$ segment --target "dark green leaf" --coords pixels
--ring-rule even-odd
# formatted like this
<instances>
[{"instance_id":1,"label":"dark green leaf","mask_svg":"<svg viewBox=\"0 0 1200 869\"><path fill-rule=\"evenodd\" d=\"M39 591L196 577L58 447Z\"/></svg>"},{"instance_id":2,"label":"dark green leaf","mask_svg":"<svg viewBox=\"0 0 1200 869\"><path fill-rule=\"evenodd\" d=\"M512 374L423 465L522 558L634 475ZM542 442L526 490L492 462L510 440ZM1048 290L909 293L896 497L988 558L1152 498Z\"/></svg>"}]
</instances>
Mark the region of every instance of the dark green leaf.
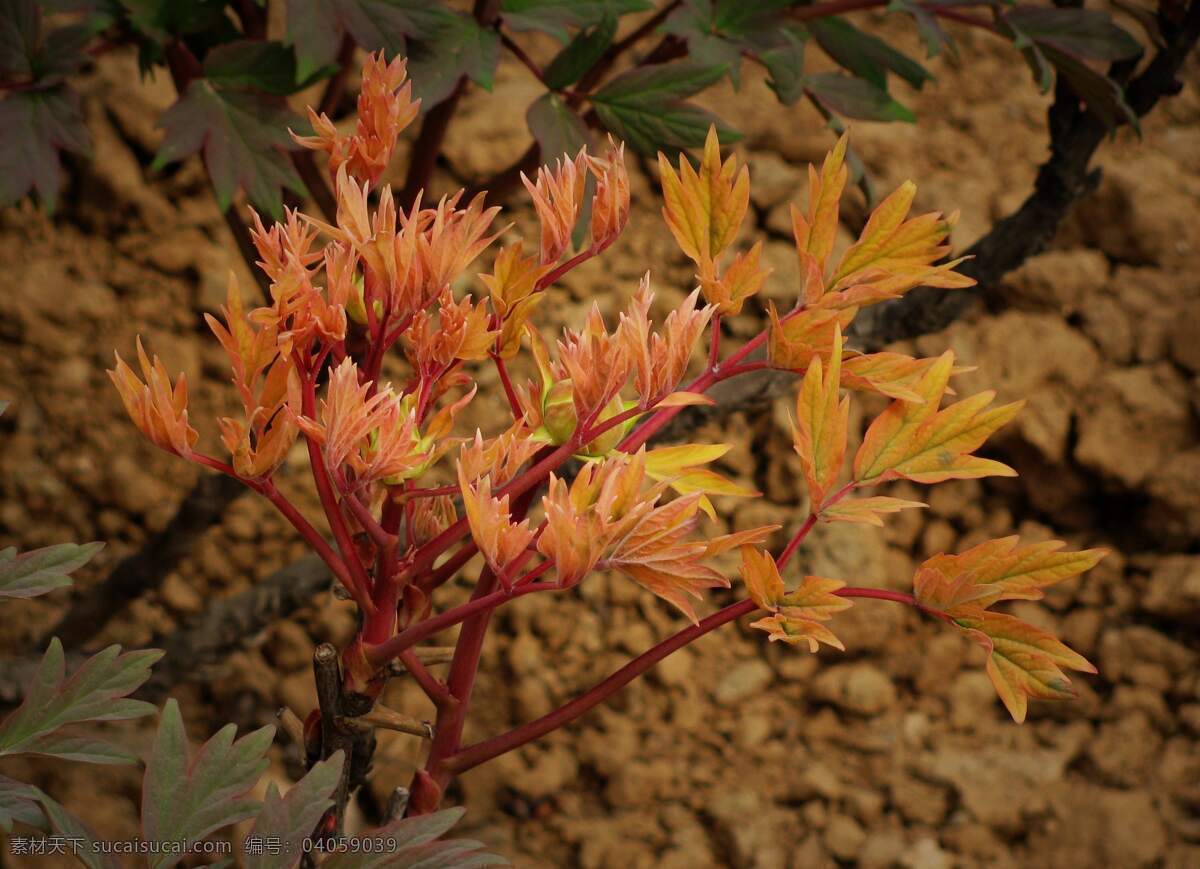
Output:
<instances>
[{"instance_id":1,"label":"dark green leaf","mask_svg":"<svg viewBox=\"0 0 1200 869\"><path fill-rule=\"evenodd\" d=\"M160 123L167 132L153 165L155 169L201 150L222 211L227 210L238 187L244 188L254 205L278 218L282 216L282 188L287 187L303 195L307 191L284 152L296 148L286 130L295 120L281 101L243 91L218 89L206 80L199 79L192 82L183 96L163 114Z\"/></svg>"},{"instance_id":2,"label":"dark green leaf","mask_svg":"<svg viewBox=\"0 0 1200 869\"><path fill-rule=\"evenodd\" d=\"M232 21L226 13L227 3L223 0L133 0L120 0L121 5L126 8L130 22L139 32L160 42L166 42L175 37L203 35L206 43L213 44L235 38L239 35Z\"/></svg>"},{"instance_id":3,"label":"dark green leaf","mask_svg":"<svg viewBox=\"0 0 1200 869\"><path fill-rule=\"evenodd\" d=\"M761 51L759 56L766 66L771 77L768 83L781 102L787 105L795 103L803 94L804 87L803 76L805 38L802 31L791 27L780 29L783 42L780 46Z\"/></svg>"},{"instance_id":4,"label":"dark green leaf","mask_svg":"<svg viewBox=\"0 0 1200 869\"><path fill-rule=\"evenodd\" d=\"M720 79L725 71L724 67L704 66L685 61L634 69L616 77L592 95L591 99L602 124L641 153L653 154L661 148L690 148L702 145L709 126L715 123L723 141L735 141L739 134L721 124L710 112L683 101L684 97L697 93Z\"/></svg>"},{"instance_id":5,"label":"dark green leaf","mask_svg":"<svg viewBox=\"0 0 1200 869\"><path fill-rule=\"evenodd\" d=\"M277 42L258 40L237 40L213 48L204 59L204 76L220 88L252 88L278 95L288 95L306 87L318 78L336 71L335 67L322 68L306 79L298 80L294 50Z\"/></svg>"},{"instance_id":6,"label":"dark green leaf","mask_svg":"<svg viewBox=\"0 0 1200 869\"><path fill-rule=\"evenodd\" d=\"M297 865L303 853L304 840L311 835L324 813L333 803L331 797L340 779L344 754L339 750L330 759L316 763L302 779L289 789L286 796L281 798L274 782L269 785L263 806L249 835L248 839L269 840L279 845L276 853L246 854L244 860L245 869L291 869Z\"/></svg>"},{"instance_id":7,"label":"dark green leaf","mask_svg":"<svg viewBox=\"0 0 1200 869\"><path fill-rule=\"evenodd\" d=\"M739 82L739 72L743 53L753 53L762 58L764 53L789 48L792 42L793 24L781 13L793 4L793 0L759 0L753 3L742 0L689 0L668 17L661 30L687 39L690 60L696 63L725 66L736 88Z\"/></svg>"},{"instance_id":8,"label":"dark green leaf","mask_svg":"<svg viewBox=\"0 0 1200 869\"><path fill-rule=\"evenodd\" d=\"M847 70L885 90L887 86L887 73L891 71L918 88L933 77L922 66L889 46L877 37L867 34L840 18L829 18L810 21L808 26L817 42L829 56Z\"/></svg>"},{"instance_id":9,"label":"dark green leaf","mask_svg":"<svg viewBox=\"0 0 1200 869\"><path fill-rule=\"evenodd\" d=\"M14 548L0 549L0 597L29 598L72 584L69 574L83 566L103 547L103 543L92 543L81 545L68 543L51 546L20 554Z\"/></svg>"},{"instance_id":10,"label":"dark green leaf","mask_svg":"<svg viewBox=\"0 0 1200 869\"><path fill-rule=\"evenodd\" d=\"M491 90L494 73L499 59L500 38L495 30L481 27L474 17L466 15L454 15L428 40L412 39L409 44L408 69L413 85L414 96L422 99L422 107L427 110L445 99L453 90L461 77L467 76L487 90Z\"/></svg>"},{"instance_id":11,"label":"dark green leaf","mask_svg":"<svg viewBox=\"0 0 1200 869\"><path fill-rule=\"evenodd\" d=\"M925 6L919 5L911 0L892 0L887 9L891 12L903 12L912 16L917 25L919 35L926 46L927 56L931 58L939 54L943 47L949 49L952 54L956 53L955 45L949 34L941 27L935 15Z\"/></svg>"},{"instance_id":12,"label":"dark green leaf","mask_svg":"<svg viewBox=\"0 0 1200 869\"><path fill-rule=\"evenodd\" d=\"M155 707L142 701L125 699L145 682L150 674L150 667L164 654L156 649L121 653L120 646L113 645L85 661L69 679L65 675L65 661L61 643L54 637L28 688L23 703L0 726L0 755L33 752L61 728L74 723L124 720L151 714Z\"/></svg>"},{"instance_id":13,"label":"dark green leaf","mask_svg":"<svg viewBox=\"0 0 1200 869\"><path fill-rule=\"evenodd\" d=\"M357 853L348 852L337 854L321 865L323 869L384 869L388 867L412 869L467 869L471 867L508 865L508 861L500 856L483 852L481 843L470 840L443 840L439 839L464 815L464 809L456 808L394 821L362 837L362 841L373 840L377 845L360 847Z\"/></svg>"},{"instance_id":14,"label":"dark green leaf","mask_svg":"<svg viewBox=\"0 0 1200 869\"><path fill-rule=\"evenodd\" d=\"M614 16L608 14L600 23L579 31L575 36L552 60L545 70L543 76L546 85L553 89L565 88L579 81L593 66L610 46L616 33L617 21Z\"/></svg>"},{"instance_id":15,"label":"dark green leaf","mask_svg":"<svg viewBox=\"0 0 1200 869\"><path fill-rule=\"evenodd\" d=\"M245 797L269 765L265 755L274 735L274 726L266 726L235 741L236 725L227 725L195 753L190 750L177 702L170 698L164 707L151 755L147 761L142 794L142 836L149 842L171 843L173 849L184 850L212 832L253 816L261 809L261 803ZM153 869L164 869L177 863L184 855L178 852L151 855L148 865Z\"/></svg>"},{"instance_id":16,"label":"dark green leaf","mask_svg":"<svg viewBox=\"0 0 1200 869\"><path fill-rule=\"evenodd\" d=\"M0 829L10 833L16 821L41 829L46 828L46 821L37 803L41 793L37 788L0 775Z\"/></svg>"},{"instance_id":17,"label":"dark green leaf","mask_svg":"<svg viewBox=\"0 0 1200 869\"><path fill-rule=\"evenodd\" d=\"M1113 23L1108 12L1078 8L1063 8L1016 6L1004 12L1002 18L1014 31L1018 44L1026 39L1086 59L1112 61L1136 56L1143 50L1136 39L1126 31Z\"/></svg>"},{"instance_id":18,"label":"dark green leaf","mask_svg":"<svg viewBox=\"0 0 1200 869\"><path fill-rule=\"evenodd\" d=\"M547 93L531 104L526 115L527 125L539 146L541 163L547 164L564 155L573 158L590 140L588 130L579 117L558 94Z\"/></svg>"},{"instance_id":19,"label":"dark green leaf","mask_svg":"<svg viewBox=\"0 0 1200 869\"><path fill-rule=\"evenodd\" d=\"M406 38L431 41L439 30L451 23L455 15L438 0L287 0L287 41L295 46L299 78L306 79L317 70L334 62L344 34L348 34L366 51L383 51L388 59L406 52Z\"/></svg>"},{"instance_id":20,"label":"dark green leaf","mask_svg":"<svg viewBox=\"0 0 1200 869\"><path fill-rule=\"evenodd\" d=\"M58 158L58 150L65 150L81 154L90 153L90 137L82 119L77 96L62 85L52 89L11 93L0 101L0 208L14 203L32 189L36 190L45 208L53 213L61 184L61 165Z\"/></svg>"},{"instance_id":21,"label":"dark green leaf","mask_svg":"<svg viewBox=\"0 0 1200 869\"><path fill-rule=\"evenodd\" d=\"M886 92L865 79L849 77L838 73L820 73L806 77L804 85L824 107L837 114L856 119L879 121L901 121L912 122L916 119L909 110L891 98Z\"/></svg>"},{"instance_id":22,"label":"dark green leaf","mask_svg":"<svg viewBox=\"0 0 1200 869\"><path fill-rule=\"evenodd\" d=\"M653 4L644 0L502 0L501 11L505 24L516 30L540 30L548 33L565 44L569 38L568 27L583 28L599 24L608 16L617 17L628 13L644 11L652 8Z\"/></svg>"}]
</instances>

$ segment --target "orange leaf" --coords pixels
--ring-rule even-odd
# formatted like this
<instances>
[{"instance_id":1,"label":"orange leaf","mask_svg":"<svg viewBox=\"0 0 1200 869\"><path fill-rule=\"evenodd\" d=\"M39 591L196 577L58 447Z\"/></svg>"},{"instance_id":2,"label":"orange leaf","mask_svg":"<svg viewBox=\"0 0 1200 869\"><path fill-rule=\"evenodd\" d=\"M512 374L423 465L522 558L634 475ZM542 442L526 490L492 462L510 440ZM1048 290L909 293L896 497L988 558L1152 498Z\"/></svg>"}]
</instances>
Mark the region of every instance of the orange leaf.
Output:
<instances>
[{"instance_id":1,"label":"orange leaf","mask_svg":"<svg viewBox=\"0 0 1200 869\"><path fill-rule=\"evenodd\" d=\"M750 546L743 546L742 551L743 562L741 574L751 598L759 607L773 611L777 609L785 594L785 587L775 562L770 554Z\"/></svg>"},{"instance_id":2,"label":"orange leaf","mask_svg":"<svg viewBox=\"0 0 1200 869\"><path fill-rule=\"evenodd\" d=\"M738 172L736 156L731 155L722 164L715 126L710 126L698 174L684 156L680 156L678 175L664 154L658 155L665 206L662 214L682 251L699 266L703 277L715 276L715 262L735 237L748 207L749 197L749 173L745 166Z\"/></svg>"},{"instance_id":3,"label":"orange leaf","mask_svg":"<svg viewBox=\"0 0 1200 869\"><path fill-rule=\"evenodd\" d=\"M924 374L938 361L937 357L916 359L899 353L881 352L873 354L849 355L843 360L842 375L842 386L849 389L876 392L895 399L920 403L925 400L913 390ZM955 367L951 369L950 376L972 370L967 367Z\"/></svg>"},{"instance_id":4,"label":"orange leaf","mask_svg":"<svg viewBox=\"0 0 1200 869\"><path fill-rule=\"evenodd\" d=\"M852 601L833 593L846 585L843 581L808 574L797 589L786 594L782 601L782 612L793 617L823 620L830 618L833 614L851 607Z\"/></svg>"},{"instance_id":5,"label":"orange leaf","mask_svg":"<svg viewBox=\"0 0 1200 869\"><path fill-rule=\"evenodd\" d=\"M814 357L805 374L796 405L797 419L793 434L794 448L800 458L810 495L812 512L818 512L826 494L840 473L845 453L849 410L849 397L839 401L842 340L840 328L835 324L827 377L823 375L821 357Z\"/></svg>"},{"instance_id":6,"label":"orange leaf","mask_svg":"<svg viewBox=\"0 0 1200 869\"><path fill-rule=\"evenodd\" d=\"M1042 589L1089 570L1107 554L1107 550L1098 548L1079 551L1060 551L1065 544L1061 541L1053 540L1021 546L1016 536L987 541L956 555L939 554L927 560L923 566L947 576L969 575L972 582L993 587L1001 599L1039 599L1043 596Z\"/></svg>"},{"instance_id":7,"label":"orange leaf","mask_svg":"<svg viewBox=\"0 0 1200 869\"><path fill-rule=\"evenodd\" d=\"M907 180L875 209L855 244L848 248L834 272L831 291L838 292L869 283L880 296L872 301L899 295L921 284L942 287L967 287L975 281L952 271L962 260L935 265L949 250L949 245L944 244L957 215L945 219L935 211L906 220L916 191L915 185Z\"/></svg>"},{"instance_id":8,"label":"orange leaf","mask_svg":"<svg viewBox=\"0 0 1200 869\"><path fill-rule=\"evenodd\" d=\"M825 522L843 522L869 524L882 527L883 521L879 515L895 513L908 508L926 508L925 503L884 496L873 496L867 498L843 500L822 509L819 519Z\"/></svg>"},{"instance_id":9,"label":"orange leaf","mask_svg":"<svg viewBox=\"0 0 1200 869\"><path fill-rule=\"evenodd\" d=\"M989 409L995 393L989 391L975 395L939 411L938 407L953 366L953 353L948 351L931 366L912 389L923 399L922 403L894 401L869 427L854 461L854 479L860 483L873 484L901 478L923 483L934 483L949 479L989 476L1015 476L1015 471L1004 464L970 455L992 433L1012 419L1024 403L1016 402Z\"/></svg>"},{"instance_id":10,"label":"orange leaf","mask_svg":"<svg viewBox=\"0 0 1200 869\"><path fill-rule=\"evenodd\" d=\"M759 493L700 466L710 463L726 453L730 447L725 444L686 444L658 449L646 453L646 475L652 479L667 483L673 491L683 495L697 493L701 495L699 506L710 518L715 518L715 512L707 496L712 495L723 495L735 497L757 497ZM692 393L676 393L683 396Z\"/></svg>"},{"instance_id":11,"label":"orange leaf","mask_svg":"<svg viewBox=\"0 0 1200 869\"><path fill-rule=\"evenodd\" d=\"M914 575L914 595L917 602L924 608L943 612L953 617L979 614L998 599L995 589L975 584L970 573L948 574L929 567L927 562Z\"/></svg>"},{"instance_id":12,"label":"orange leaf","mask_svg":"<svg viewBox=\"0 0 1200 869\"><path fill-rule=\"evenodd\" d=\"M957 623L988 651L987 673L1000 698L1017 723L1024 722L1027 709L1027 698L1054 699L1074 696L1061 667L1094 674L1097 670L1090 662L1063 644L1050 634L1009 615L986 612L976 616L959 619Z\"/></svg>"},{"instance_id":13,"label":"orange leaf","mask_svg":"<svg viewBox=\"0 0 1200 869\"><path fill-rule=\"evenodd\" d=\"M849 137L844 134L833 149L826 157L820 174L810 165L809 172L808 209L804 214L793 205L791 212L794 239L800 260L801 274L808 276L803 298L810 303L816 301L824 290L820 280L832 251L837 231L840 199L848 176L848 170L844 163Z\"/></svg>"},{"instance_id":14,"label":"orange leaf","mask_svg":"<svg viewBox=\"0 0 1200 869\"><path fill-rule=\"evenodd\" d=\"M781 612L751 623L751 627L766 631L770 641L780 641L793 645L808 642L809 651L814 653L818 650L820 642L844 651L844 645L827 627L818 622L807 619L791 617Z\"/></svg>"},{"instance_id":15,"label":"orange leaf","mask_svg":"<svg viewBox=\"0 0 1200 869\"><path fill-rule=\"evenodd\" d=\"M690 406L714 406L717 402L704 394L684 391L678 391L670 394L655 404L655 409Z\"/></svg>"},{"instance_id":16,"label":"orange leaf","mask_svg":"<svg viewBox=\"0 0 1200 869\"><path fill-rule=\"evenodd\" d=\"M748 546L760 543L782 526L776 525L767 525L732 533L709 539L706 546L705 557L711 557L721 554L739 546Z\"/></svg>"},{"instance_id":17,"label":"orange leaf","mask_svg":"<svg viewBox=\"0 0 1200 869\"><path fill-rule=\"evenodd\" d=\"M737 254L732 263L720 276L700 276L700 286L706 300L711 304L716 305L721 315L736 315L740 313L746 299L758 293L773 269L762 267L760 263L763 243L758 240L749 251Z\"/></svg>"},{"instance_id":18,"label":"orange leaf","mask_svg":"<svg viewBox=\"0 0 1200 869\"><path fill-rule=\"evenodd\" d=\"M794 370L805 370L815 355L828 359L832 351L835 328L845 331L857 311L853 308L844 310L812 308L784 318L780 318L772 303L767 310L770 323L769 354L770 361L778 367Z\"/></svg>"}]
</instances>

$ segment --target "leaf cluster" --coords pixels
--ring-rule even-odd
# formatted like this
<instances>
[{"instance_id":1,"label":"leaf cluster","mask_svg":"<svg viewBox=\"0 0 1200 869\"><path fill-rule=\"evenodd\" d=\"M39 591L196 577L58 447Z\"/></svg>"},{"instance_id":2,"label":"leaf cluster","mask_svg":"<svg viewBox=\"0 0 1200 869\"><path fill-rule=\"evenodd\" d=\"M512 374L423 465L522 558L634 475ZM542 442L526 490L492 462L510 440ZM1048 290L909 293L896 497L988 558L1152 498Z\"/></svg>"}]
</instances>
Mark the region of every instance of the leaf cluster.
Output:
<instances>
[{"instance_id":1,"label":"leaf cluster","mask_svg":"<svg viewBox=\"0 0 1200 869\"><path fill-rule=\"evenodd\" d=\"M921 64L869 30L878 19L847 15L839 2L712 0L501 0L492 20L455 10L443 0L282 0L284 29L272 31L270 3L199 0L3 0L0 13L0 207L33 190L52 211L61 188L60 153L88 154L90 142L77 97L66 80L108 46L134 43L145 72L166 68L180 88L179 100L160 119L166 133L154 169L201 152L223 211L241 189L257 209L281 217L285 196L310 193L288 154L295 146L283 130L302 127L285 98L323 80L344 77L353 47L407 58L416 96L427 111L458 94L467 80L489 90L505 44L531 65L516 39L537 31L562 45L544 66L530 66L547 90L527 108L528 127L545 162L595 141L596 133L611 133L643 154L698 147L714 123L725 143L739 134L691 99L726 77L740 89L746 62L762 66L774 96L786 106L806 98L840 130L844 119L913 122L914 116L891 92L895 80L919 89L934 76ZM1059 76L1108 126L1137 122L1117 83L1095 65L1129 59L1141 51L1139 43L1104 11L1016 4L995 0L878 0L880 10L913 18L929 56L960 51L946 28L971 26L1007 39L1021 52L1043 90ZM631 46L633 21L642 25L633 33L661 39L646 61L622 70L613 64ZM838 70L813 72L805 65L805 51L813 47L826 56Z\"/></svg>"}]
</instances>

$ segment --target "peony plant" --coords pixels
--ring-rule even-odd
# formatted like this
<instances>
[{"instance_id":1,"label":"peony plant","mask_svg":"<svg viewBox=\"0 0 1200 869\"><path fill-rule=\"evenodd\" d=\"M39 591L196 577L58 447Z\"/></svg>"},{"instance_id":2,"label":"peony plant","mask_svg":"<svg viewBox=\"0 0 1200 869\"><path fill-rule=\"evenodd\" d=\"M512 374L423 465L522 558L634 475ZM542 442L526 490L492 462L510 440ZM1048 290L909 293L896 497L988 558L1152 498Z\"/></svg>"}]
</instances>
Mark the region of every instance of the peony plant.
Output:
<instances>
[{"instance_id":1,"label":"peony plant","mask_svg":"<svg viewBox=\"0 0 1200 869\"><path fill-rule=\"evenodd\" d=\"M682 252L695 263L695 289L656 326L650 316L654 296L649 272L614 322L597 307L549 341L538 319L542 302L566 273L605 252L627 227L631 204L623 145L610 140L606 152L565 154L523 181L538 217L539 236L501 245L473 293L456 292L468 272L500 239L499 209L460 193L403 208L381 178L399 134L417 114L403 60L376 55L365 64L357 127L345 131L313 111L314 134L294 141L325 156L338 203L334 224L294 210L269 227L255 214L253 240L270 286L270 303L248 310L233 278L221 318L208 323L228 355L242 413L217 421L227 457L202 453L188 412L187 385L137 344L140 376L118 356L111 376L135 425L162 450L235 478L273 504L327 565L362 617L356 637L337 653L319 646L315 663L321 705L305 718L301 734L312 763L365 744L373 727L428 735L428 753L406 789L409 816L435 812L454 777L574 721L682 646L744 617L771 640L801 647L836 646L836 614L862 598L901 603L948 624L984 648L988 675L1013 719L1023 721L1029 700L1070 696L1066 670L1095 672L1091 664L1049 634L993 607L1005 601L1038 599L1044 588L1091 568L1105 553L1005 538L925 561L907 593L806 574L796 554L820 521L881 525L888 514L925 505L877 493L893 480L921 483L1016 474L1013 468L975 454L989 436L1016 416L1022 403L995 405L992 391L945 402L958 367L952 351L930 359L852 350L844 338L858 311L926 285L952 290L972 284L946 256L954 215L910 214L916 187L906 182L878 204L855 243L835 253L840 201L848 176L845 135L810 178L807 204L790 212L801 278L791 308L766 310L767 327L740 346L728 347L722 324L751 304L769 276L761 261L762 243L738 244L750 190L749 170L722 152L711 128L698 163L659 156L664 219ZM615 571L683 613L690 622L557 710L504 732L467 744L463 733L493 612L528 595L564 595L604 571ZM805 520L777 554L763 548L780 524L721 534L714 521L726 499L758 496L712 469L728 444L651 442L685 406L709 403L713 385L768 367L797 377L793 438L807 489ZM275 485L284 459L302 443L330 537ZM489 365L496 371L506 420L487 431L464 431L458 417L479 395L478 372ZM378 700L389 678L414 679L438 711L428 726ZM890 398L850 457L849 401L856 392ZM350 791L365 772L348 763L319 832L337 835ZM704 613L705 591L734 584L719 565L723 553L740 553L737 601ZM447 678L434 675L429 640L458 628ZM444 587L457 576L476 577L469 601L447 606ZM520 365L537 375L524 383L510 373Z\"/></svg>"}]
</instances>

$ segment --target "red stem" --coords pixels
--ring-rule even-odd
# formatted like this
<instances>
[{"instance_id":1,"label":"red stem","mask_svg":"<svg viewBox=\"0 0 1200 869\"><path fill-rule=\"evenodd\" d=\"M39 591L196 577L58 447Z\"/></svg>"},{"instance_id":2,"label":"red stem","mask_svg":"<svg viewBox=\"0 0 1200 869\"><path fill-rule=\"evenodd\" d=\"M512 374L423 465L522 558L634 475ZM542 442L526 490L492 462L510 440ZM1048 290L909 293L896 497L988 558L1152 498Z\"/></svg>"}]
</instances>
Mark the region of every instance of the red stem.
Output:
<instances>
[{"instance_id":1,"label":"red stem","mask_svg":"<svg viewBox=\"0 0 1200 869\"><path fill-rule=\"evenodd\" d=\"M454 774L459 774L499 755L508 752L563 726L590 710L672 653L719 627L757 610L757 605L751 600L744 600L723 608L671 637L634 659L586 692L568 703L540 718L502 734L467 747L455 753L445 761L445 767Z\"/></svg>"},{"instance_id":2,"label":"red stem","mask_svg":"<svg viewBox=\"0 0 1200 869\"><path fill-rule=\"evenodd\" d=\"M431 674L411 648L399 653L398 657L405 667L436 707L440 709L454 704L454 699L445 684Z\"/></svg>"},{"instance_id":3,"label":"red stem","mask_svg":"<svg viewBox=\"0 0 1200 869\"><path fill-rule=\"evenodd\" d=\"M330 526L334 539L356 587L365 597L371 586L365 567L359 558L344 517L319 445L312 439L304 435L309 455L311 468L318 495ZM315 390L315 373L307 371L302 359L297 358L297 367L302 377L302 408L304 415L311 419L317 418ZM369 614L375 611L375 605L368 600L364 609Z\"/></svg>"},{"instance_id":4,"label":"red stem","mask_svg":"<svg viewBox=\"0 0 1200 869\"><path fill-rule=\"evenodd\" d=\"M491 358L496 368L512 412L515 419L521 419L524 414L509 375L504 359L496 353L492 353Z\"/></svg>"},{"instance_id":5,"label":"red stem","mask_svg":"<svg viewBox=\"0 0 1200 869\"><path fill-rule=\"evenodd\" d=\"M732 621L755 612L760 608L752 600L748 599L727 606L667 639L634 659L580 696L544 716L507 732L464 748L447 758L444 765L450 773L459 774L549 733L571 722L604 701L669 655L714 630ZM912 595L888 590L856 587L844 587L836 592L837 596L868 598L892 601L920 608Z\"/></svg>"},{"instance_id":6,"label":"red stem","mask_svg":"<svg viewBox=\"0 0 1200 869\"><path fill-rule=\"evenodd\" d=\"M721 314L718 312L713 315L710 323L711 333L710 350L708 364L708 370L715 372L719 364L719 354L721 335Z\"/></svg>"},{"instance_id":7,"label":"red stem","mask_svg":"<svg viewBox=\"0 0 1200 869\"><path fill-rule=\"evenodd\" d=\"M817 521L817 514L815 513L809 515L805 522L797 532L789 541L785 548L776 560L777 567L782 570L797 550L799 546L807 535L815 525Z\"/></svg>"},{"instance_id":8,"label":"red stem","mask_svg":"<svg viewBox=\"0 0 1200 869\"><path fill-rule=\"evenodd\" d=\"M262 484L252 486L272 503L322 559L356 602L365 611L370 611L372 605L364 589L359 588L344 561L325 539L299 511L296 507L279 492L271 481L266 481Z\"/></svg>"},{"instance_id":9,"label":"red stem","mask_svg":"<svg viewBox=\"0 0 1200 869\"><path fill-rule=\"evenodd\" d=\"M389 639L374 645L368 645L365 650L366 657L374 668L379 669L396 657L429 637L481 613L491 610L508 601L529 593L557 589L558 585L551 583L527 583L514 585L511 590L493 589L462 604L412 625Z\"/></svg>"}]
</instances>

